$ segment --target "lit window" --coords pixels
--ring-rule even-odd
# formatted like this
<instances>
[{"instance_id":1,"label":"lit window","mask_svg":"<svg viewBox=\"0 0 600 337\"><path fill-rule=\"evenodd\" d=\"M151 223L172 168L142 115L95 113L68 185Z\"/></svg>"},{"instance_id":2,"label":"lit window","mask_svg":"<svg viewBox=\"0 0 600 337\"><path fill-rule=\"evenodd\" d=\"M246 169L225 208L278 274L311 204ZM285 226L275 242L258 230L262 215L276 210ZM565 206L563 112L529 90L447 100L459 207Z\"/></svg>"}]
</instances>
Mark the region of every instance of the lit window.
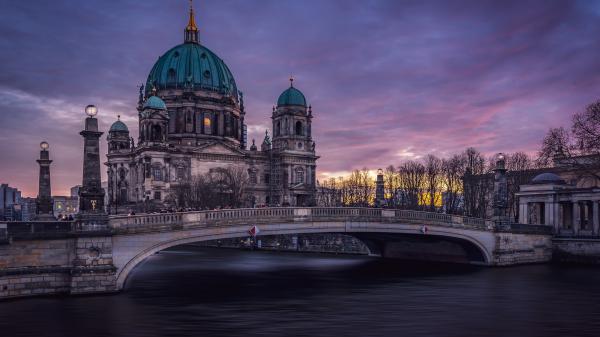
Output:
<instances>
[{"instance_id":1,"label":"lit window","mask_svg":"<svg viewBox=\"0 0 600 337\"><path fill-rule=\"evenodd\" d=\"M207 134L212 134L211 123L211 119L209 116L205 116L204 119L204 123L203 121L204 127L204 133Z\"/></svg>"}]
</instances>

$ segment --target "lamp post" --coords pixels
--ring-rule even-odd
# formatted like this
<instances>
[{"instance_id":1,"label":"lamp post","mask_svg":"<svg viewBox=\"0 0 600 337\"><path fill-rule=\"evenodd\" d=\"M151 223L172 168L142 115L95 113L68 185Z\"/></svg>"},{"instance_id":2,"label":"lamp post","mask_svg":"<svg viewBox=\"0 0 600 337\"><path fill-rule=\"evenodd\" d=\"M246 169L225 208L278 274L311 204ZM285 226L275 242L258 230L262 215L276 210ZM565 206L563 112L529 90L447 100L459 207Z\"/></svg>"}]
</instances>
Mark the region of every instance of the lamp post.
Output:
<instances>
[{"instance_id":1,"label":"lamp post","mask_svg":"<svg viewBox=\"0 0 600 337\"><path fill-rule=\"evenodd\" d=\"M508 206L508 200L507 179L506 174L507 170L505 166L506 156L502 153L498 153L496 156L496 165L494 169L494 187L493 210L493 219L496 225L509 225L510 223L507 212Z\"/></svg>"},{"instance_id":2,"label":"lamp post","mask_svg":"<svg viewBox=\"0 0 600 337\"><path fill-rule=\"evenodd\" d=\"M95 117L98 113L97 107L93 105L89 105L85 107L85 113L88 117L85 120L85 129L79 133L84 139L84 150L82 186L79 191L79 205L79 217L82 221L83 225L103 226L107 225L107 219L104 207L104 191L101 186L100 159L100 137L103 133L98 130L98 121Z\"/></svg>"},{"instance_id":3,"label":"lamp post","mask_svg":"<svg viewBox=\"0 0 600 337\"><path fill-rule=\"evenodd\" d=\"M51 196L50 164L53 162L49 158L49 143L43 140L40 144L41 151L40 152L40 157L37 161L40 167L39 174L39 188L38 195L36 199L36 220L45 220L50 221L55 219L53 215L53 202Z\"/></svg>"}]
</instances>

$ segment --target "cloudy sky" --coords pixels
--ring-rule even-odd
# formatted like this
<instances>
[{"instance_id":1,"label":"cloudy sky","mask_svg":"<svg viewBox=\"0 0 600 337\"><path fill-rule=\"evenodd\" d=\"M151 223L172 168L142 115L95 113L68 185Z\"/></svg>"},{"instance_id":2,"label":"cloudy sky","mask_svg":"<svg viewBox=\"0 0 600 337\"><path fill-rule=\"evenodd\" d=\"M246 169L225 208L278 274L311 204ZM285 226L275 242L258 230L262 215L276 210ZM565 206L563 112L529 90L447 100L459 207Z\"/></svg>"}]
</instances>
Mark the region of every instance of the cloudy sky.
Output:
<instances>
[{"instance_id":1,"label":"cloudy sky","mask_svg":"<svg viewBox=\"0 0 600 337\"><path fill-rule=\"evenodd\" d=\"M534 152L548 127L568 125L571 113L600 98L600 1L515 1L287 0L195 0L195 5L201 32L201 42L227 62L244 94L251 138L262 139L275 100L287 86L290 73L296 78L295 86L305 93L315 115L313 130L319 156L318 168L320 177L340 175L354 168L378 168L430 153L445 156L473 146L486 153L522 151ZM174 45L182 43L188 5L186 0L75 1L0 0L0 181L18 187L27 195L36 196L39 142L46 139L51 145L53 194L68 194L68 188L81 182L83 110L86 104L98 105L102 130L106 130L119 113L137 138L137 86L144 81L157 58ZM106 151L104 136L101 150Z\"/></svg>"}]
</instances>

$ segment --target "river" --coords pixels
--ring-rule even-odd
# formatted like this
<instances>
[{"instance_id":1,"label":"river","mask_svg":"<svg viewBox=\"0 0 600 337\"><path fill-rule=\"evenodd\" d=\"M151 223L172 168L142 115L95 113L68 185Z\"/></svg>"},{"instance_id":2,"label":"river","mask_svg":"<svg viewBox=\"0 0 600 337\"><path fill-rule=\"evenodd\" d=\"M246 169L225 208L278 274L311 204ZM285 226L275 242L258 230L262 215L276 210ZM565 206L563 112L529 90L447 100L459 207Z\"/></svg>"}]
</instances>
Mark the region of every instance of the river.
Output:
<instances>
[{"instance_id":1,"label":"river","mask_svg":"<svg viewBox=\"0 0 600 337\"><path fill-rule=\"evenodd\" d=\"M31 298L0 302L0 337L32 336L141 336L412 336L506 336L514 337L537 336L600 336L600 267L538 265L503 268L485 268L455 265L412 263L358 256L338 256L200 248L185 246L158 253L138 267L127 282L125 291L115 295Z\"/></svg>"}]
</instances>

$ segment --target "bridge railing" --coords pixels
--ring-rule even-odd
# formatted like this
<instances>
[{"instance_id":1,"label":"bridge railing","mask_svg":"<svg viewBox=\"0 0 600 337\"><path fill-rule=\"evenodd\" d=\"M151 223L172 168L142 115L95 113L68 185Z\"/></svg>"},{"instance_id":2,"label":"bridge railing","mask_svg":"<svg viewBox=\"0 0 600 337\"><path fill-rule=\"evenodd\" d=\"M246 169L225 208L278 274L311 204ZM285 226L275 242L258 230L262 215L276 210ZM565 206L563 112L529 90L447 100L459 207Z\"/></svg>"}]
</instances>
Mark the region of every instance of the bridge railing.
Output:
<instances>
[{"instance_id":1,"label":"bridge railing","mask_svg":"<svg viewBox=\"0 0 600 337\"><path fill-rule=\"evenodd\" d=\"M69 221L17 221L15 222L8 222L0 224L0 234L4 233L3 235L7 238L9 237L14 239L46 236L63 235L72 232L73 228L73 222Z\"/></svg>"},{"instance_id":2,"label":"bridge railing","mask_svg":"<svg viewBox=\"0 0 600 337\"><path fill-rule=\"evenodd\" d=\"M224 226L244 223L255 224L284 221L355 221L406 222L414 222L449 226L454 227L467 227L488 230L492 229L490 220L430 212L406 210L368 208L316 207L312 208L300 207L279 207L271 208L234 209L201 211L174 213L146 214L130 216L114 216L110 218L110 228L123 230L165 227L169 228L187 226Z\"/></svg>"}]
</instances>

